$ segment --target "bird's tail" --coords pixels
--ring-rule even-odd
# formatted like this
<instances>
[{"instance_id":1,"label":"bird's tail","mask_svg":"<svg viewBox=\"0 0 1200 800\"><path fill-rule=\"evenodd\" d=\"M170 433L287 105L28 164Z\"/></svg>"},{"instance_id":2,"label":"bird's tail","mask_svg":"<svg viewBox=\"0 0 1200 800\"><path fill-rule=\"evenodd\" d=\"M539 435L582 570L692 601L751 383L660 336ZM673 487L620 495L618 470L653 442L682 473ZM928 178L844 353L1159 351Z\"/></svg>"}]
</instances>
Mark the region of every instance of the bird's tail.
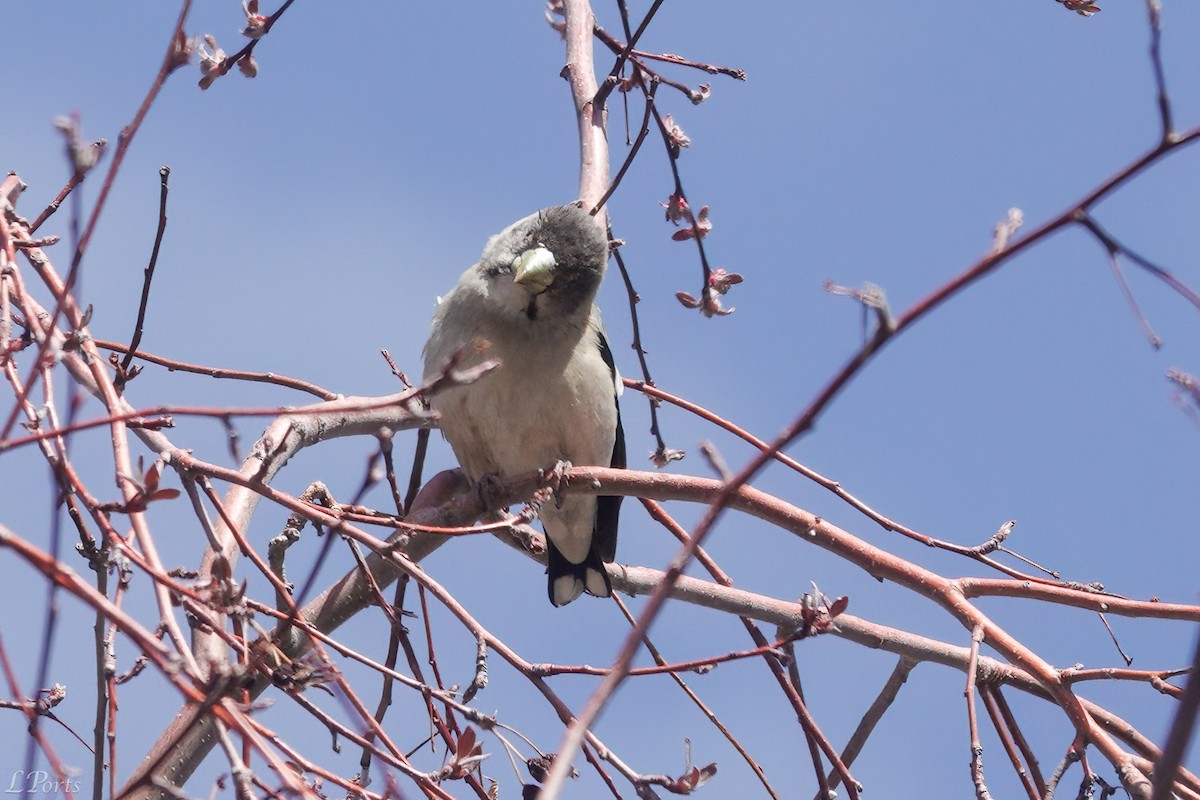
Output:
<instances>
[{"instance_id":1,"label":"bird's tail","mask_svg":"<svg viewBox=\"0 0 1200 800\"><path fill-rule=\"evenodd\" d=\"M547 536L548 554L548 590L550 601L555 606L563 606L578 598L584 591L598 597L609 597L612 593L611 583L597 549L593 546L584 562L577 564L569 562Z\"/></svg>"}]
</instances>

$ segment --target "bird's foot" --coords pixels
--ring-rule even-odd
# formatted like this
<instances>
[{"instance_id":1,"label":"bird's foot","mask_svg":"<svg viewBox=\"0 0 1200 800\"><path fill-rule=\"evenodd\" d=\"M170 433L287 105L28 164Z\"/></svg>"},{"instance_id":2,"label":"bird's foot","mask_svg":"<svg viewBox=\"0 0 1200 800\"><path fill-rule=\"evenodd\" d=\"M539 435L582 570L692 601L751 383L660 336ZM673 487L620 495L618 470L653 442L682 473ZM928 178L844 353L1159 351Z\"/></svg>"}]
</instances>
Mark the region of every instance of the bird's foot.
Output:
<instances>
[{"instance_id":1,"label":"bird's foot","mask_svg":"<svg viewBox=\"0 0 1200 800\"><path fill-rule=\"evenodd\" d=\"M541 476L544 480L548 480L550 489L554 492L556 506L561 508L562 502L560 490L569 484L569 474L573 466L571 462L564 460L559 460L548 472L544 470L540 470Z\"/></svg>"},{"instance_id":2,"label":"bird's foot","mask_svg":"<svg viewBox=\"0 0 1200 800\"><path fill-rule=\"evenodd\" d=\"M495 474L486 474L480 478L475 487L481 505L488 511L494 511L505 506L498 501L501 494L502 482Z\"/></svg>"}]
</instances>

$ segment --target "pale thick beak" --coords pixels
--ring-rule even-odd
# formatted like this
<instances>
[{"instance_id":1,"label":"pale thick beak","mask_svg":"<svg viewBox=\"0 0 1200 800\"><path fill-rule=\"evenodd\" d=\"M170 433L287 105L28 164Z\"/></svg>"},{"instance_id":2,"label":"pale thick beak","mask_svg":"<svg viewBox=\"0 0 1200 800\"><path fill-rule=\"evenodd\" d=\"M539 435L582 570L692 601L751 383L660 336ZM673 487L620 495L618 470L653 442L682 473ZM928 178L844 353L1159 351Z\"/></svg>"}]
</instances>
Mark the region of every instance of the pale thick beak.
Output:
<instances>
[{"instance_id":1,"label":"pale thick beak","mask_svg":"<svg viewBox=\"0 0 1200 800\"><path fill-rule=\"evenodd\" d=\"M539 294L547 289L554 280L556 263L553 253L545 247L539 246L525 251L513 260L514 281L523 286L533 294Z\"/></svg>"}]
</instances>

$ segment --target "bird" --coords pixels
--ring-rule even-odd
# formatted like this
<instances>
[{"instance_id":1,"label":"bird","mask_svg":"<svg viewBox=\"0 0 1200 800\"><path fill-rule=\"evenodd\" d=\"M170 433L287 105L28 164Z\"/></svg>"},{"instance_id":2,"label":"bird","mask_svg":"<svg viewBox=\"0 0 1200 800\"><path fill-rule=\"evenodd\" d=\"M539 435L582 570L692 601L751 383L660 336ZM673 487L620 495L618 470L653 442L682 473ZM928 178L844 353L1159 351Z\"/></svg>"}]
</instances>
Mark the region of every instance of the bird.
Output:
<instances>
[{"instance_id":1,"label":"bird","mask_svg":"<svg viewBox=\"0 0 1200 800\"><path fill-rule=\"evenodd\" d=\"M500 365L471 384L450 386L433 394L429 403L440 416L440 426L468 480L478 486L481 481L509 478L566 462L576 465L626 467L625 439L618 406L622 385L595 300L609 257L608 238L590 215L575 203L548 207L517 221L489 239L478 262L465 271L454 288L439 300L423 352L425 384L443 374L452 361L462 369L495 358ZM547 541L549 599L556 607L568 604L585 592L598 597L611 597L612 586L603 564L614 561L621 496L572 494L543 503L539 514Z\"/></svg>"}]
</instances>

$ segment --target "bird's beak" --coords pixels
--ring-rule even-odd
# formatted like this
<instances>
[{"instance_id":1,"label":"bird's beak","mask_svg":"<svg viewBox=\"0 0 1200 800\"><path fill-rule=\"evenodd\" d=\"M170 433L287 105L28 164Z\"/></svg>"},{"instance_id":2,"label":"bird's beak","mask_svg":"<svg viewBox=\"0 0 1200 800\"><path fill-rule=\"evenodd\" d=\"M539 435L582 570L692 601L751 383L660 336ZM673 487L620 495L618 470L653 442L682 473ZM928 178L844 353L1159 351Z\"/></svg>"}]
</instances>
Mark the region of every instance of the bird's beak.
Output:
<instances>
[{"instance_id":1,"label":"bird's beak","mask_svg":"<svg viewBox=\"0 0 1200 800\"><path fill-rule=\"evenodd\" d=\"M548 249L540 245L523 252L513 260L514 281L521 285L534 294L539 294L547 289L551 284L555 277L556 262L553 253Z\"/></svg>"}]
</instances>

